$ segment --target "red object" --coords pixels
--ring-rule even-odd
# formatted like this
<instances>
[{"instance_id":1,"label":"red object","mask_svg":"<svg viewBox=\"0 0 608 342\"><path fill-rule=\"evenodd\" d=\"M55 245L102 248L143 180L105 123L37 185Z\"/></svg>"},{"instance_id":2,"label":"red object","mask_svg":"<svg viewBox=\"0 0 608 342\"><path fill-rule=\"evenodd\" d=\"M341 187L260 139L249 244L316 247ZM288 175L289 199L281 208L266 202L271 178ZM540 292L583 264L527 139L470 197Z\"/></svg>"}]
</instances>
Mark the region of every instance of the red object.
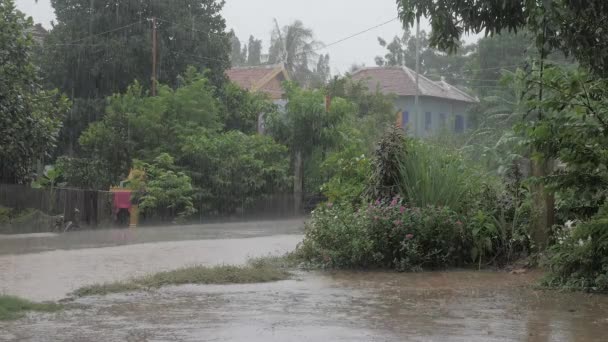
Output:
<instances>
[{"instance_id":1,"label":"red object","mask_svg":"<svg viewBox=\"0 0 608 342\"><path fill-rule=\"evenodd\" d=\"M117 211L121 209L130 209L131 207L131 192L129 191L116 191L118 192L114 192L114 207L115 211Z\"/></svg>"},{"instance_id":2,"label":"red object","mask_svg":"<svg viewBox=\"0 0 608 342\"><path fill-rule=\"evenodd\" d=\"M331 107L331 100L332 100L330 96L326 96L325 99L325 108L328 113Z\"/></svg>"}]
</instances>

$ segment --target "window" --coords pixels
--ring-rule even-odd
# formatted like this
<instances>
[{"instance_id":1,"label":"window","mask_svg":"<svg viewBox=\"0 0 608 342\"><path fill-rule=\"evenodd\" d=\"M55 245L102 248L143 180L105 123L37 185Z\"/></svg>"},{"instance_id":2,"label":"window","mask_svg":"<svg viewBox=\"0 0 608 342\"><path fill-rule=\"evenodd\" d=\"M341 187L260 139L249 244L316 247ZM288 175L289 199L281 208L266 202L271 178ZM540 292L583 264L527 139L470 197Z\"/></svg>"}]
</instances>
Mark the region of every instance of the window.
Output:
<instances>
[{"instance_id":1,"label":"window","mask_svg":"<svg viewBox=\"0 0 608 342\"><path fill-rule=\"evenodd\" d=\"M407 111L403 111L402 114L402 127L405 128L406 128L409 123L409 112Z\"/></svg>"},{"instance_id":2,"label":"window","mask_svg":"<svg viewBox=\"0 0 608 342\"><path fill-rule=\"evenodd\" d=\"M439 114L440 124L442 129L446 127L447 121L447 115L445 113L441 113Z\"/></svg>"},{"instance_id":3,"label":"window","mask_svg":"<svg viewBox=\"0 0 608 342\"><path fill-rule=\"evenodd\" d=\"M460 133L464 132L465 125L464 121L464 117L461 115L456 115L455 118L455 123L454 130L456 133Z\"/></svg>"},{"instance_id":4,"label":"window","mask_svg":"<svg viewBox=\"0 0 608 342\"><path fill-rule=\"evenodd\" d=\"M432 127L432 113L430 112L426 112L425 115L425 129L426 131L430 131Z\"/></svg>"}]
</instances>

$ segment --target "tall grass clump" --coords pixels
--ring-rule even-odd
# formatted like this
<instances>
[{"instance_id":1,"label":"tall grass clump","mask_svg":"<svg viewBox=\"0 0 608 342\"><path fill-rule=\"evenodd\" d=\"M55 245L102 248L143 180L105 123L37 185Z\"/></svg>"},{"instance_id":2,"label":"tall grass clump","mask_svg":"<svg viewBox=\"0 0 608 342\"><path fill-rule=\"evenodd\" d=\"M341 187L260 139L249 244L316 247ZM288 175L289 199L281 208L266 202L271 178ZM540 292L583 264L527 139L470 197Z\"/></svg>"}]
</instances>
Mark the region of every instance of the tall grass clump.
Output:
<instances>
[{"instance_id":1,"label":"tall grass clump","mask_svg":"<svg viewBox=\"0 0 608 342\"><path fill-rule=\"evenodd\" d=\"M482 184L481 180L486 178L476 169L466 164L465 160L457 152L448 150L444 148L415 140L407 140L407 150L398 161L399 174L395 181L400 195L408 200L410 204L417 207L438 206L446 206L457 211L465 211L467 207L472 205L476 195L481 192Z\"/></svg>"}]
</instances>

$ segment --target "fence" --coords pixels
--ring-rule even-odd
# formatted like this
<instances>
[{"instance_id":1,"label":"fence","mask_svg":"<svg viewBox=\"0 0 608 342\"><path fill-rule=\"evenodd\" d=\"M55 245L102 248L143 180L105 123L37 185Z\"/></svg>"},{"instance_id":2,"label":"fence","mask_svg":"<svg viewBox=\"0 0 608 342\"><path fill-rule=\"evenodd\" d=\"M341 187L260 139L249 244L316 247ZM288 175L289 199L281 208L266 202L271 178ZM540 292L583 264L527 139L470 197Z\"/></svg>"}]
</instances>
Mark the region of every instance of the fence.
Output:
<instances>
[{"instance_id":1,"label":"fence","mask_svg":"<svg viewBox=\"0 0 608 342\"><path fill-rule=\"evenodd\" d=\"M113 226L117 223L112 210L113 200L112 192L68 188L44 189L34 188L24 185L0 184L0 207L8 208L15 212L27 212L33 214L22 222L3 222L0 216L0 233L19 233L46 232L55 229L54 225L59 215L63 216L65 222L78 220L79 225L83 228L93 228ZM301 204L303 208L296 208L294 194L286 193L267 196L247 205L243 205L234 212L229 214L200 210L195 216L188 219L185 223L203 223L212 221L270 219L276 219L294 217L309 213L322 198L317 196L305 195ZM158 221L153 217L141 217L140 222L144 225L167 223ZM75 217L75 209L78 209L78 218Z\"/></svg>"},{"instance_id":2,"label":"fence","mask_svg":"<svg viewBox=\"0 0 608 342\"><path fill-rule=\"evenodd\" d=\"M73 221L78 220L80 224L94 228L101 224L112 222L112 200L111 193L103 191L86 190L65 188L46 189L33 188L24 185L4 184L0 184L0 206L6 207L18 212L28 209L34 209L44 215L51 217L62 215L65 221ZM47 231L53 227L38 227L33 231Z\"/></svg>"}]
</instances>

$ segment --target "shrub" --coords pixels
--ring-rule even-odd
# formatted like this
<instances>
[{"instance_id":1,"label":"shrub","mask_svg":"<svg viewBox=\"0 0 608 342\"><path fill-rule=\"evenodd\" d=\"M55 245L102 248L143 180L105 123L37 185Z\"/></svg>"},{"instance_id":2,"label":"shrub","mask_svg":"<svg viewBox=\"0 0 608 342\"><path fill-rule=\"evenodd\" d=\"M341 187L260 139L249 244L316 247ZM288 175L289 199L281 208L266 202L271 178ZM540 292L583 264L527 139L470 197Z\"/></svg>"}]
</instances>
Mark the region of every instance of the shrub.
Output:
<instances>
[{"instance_id":1,"label":"shrub","mask_svg":"<svg viewBox=\"0 0 608 342\"><path fill-rule=\"evenodd\" d=\"M297 250L297 255L309 262L326 267L366 267L393 268L400 271L441 268L457 265L464 261L463 252L468 249L470 238L459 215L450 209L430 206L425 208L414 208L403 205L401 199L396 198L386 201L377 201L366 208L355 211L349 206L335 206L330 203L318 208L313 212L312 219L306 229L306 237Z\"/></svg>"},{"instance_id":2,"label":"shrub","mask_svg":"<svg viewBox=\"0 0 608 342\"><path fill-rule=\"evenodd\" d=\"M330 154L322 165L321 168L324 173L331 175L331 177L321 188L322 193L327 197L330 202L354 205L360 205L362 200L362 196L369 178L370 170L370 160L356 149L352 148Z\"/></svg>"},{"instance_id":3,"label":"shrub","mask_svg":"<svg viewBox=\"0 0 608 342\"><path fill-rule=\"evenodd\" d=\"M400 194L413 205L420 207L425 207L429 205L446 206L461 212L473 204L475 198L481 189L481 182L483 178L479 171L467 165L462 156L455 152L423 142L414 140L407 140L407 152L398 160L399 168L398 176L395 181Z\"/></svg>"},{"instance_id":4,"label":"shrub","mask_svg":"<svg viewBox=\"0 0 608 342\"><path fill-rule=\"evenodd\" d=\"M397 126L392 126L384 135L378 144L377 148L374 152L371 164L371 173L370 182L366 190L366 196L371 199L382 198L386 198L390 199L398 194L397 182L400 177L400 161L405 158L405 144L406 140L402 129Z\"/></svg>"},{"instance_id":5,"label":"shrub","mask_svg":"<svg viewBox=\"0 0 608 342\"><path fill-rule=\"evenodd\" d=\"M569 236L552 247L549 251L549 257L547 264L550 272L543 282L545 286L560 287L590 291L608 291L608 209L606 205L600 213L590 220L575 227Z\"/></svg>"}]
</instances>

